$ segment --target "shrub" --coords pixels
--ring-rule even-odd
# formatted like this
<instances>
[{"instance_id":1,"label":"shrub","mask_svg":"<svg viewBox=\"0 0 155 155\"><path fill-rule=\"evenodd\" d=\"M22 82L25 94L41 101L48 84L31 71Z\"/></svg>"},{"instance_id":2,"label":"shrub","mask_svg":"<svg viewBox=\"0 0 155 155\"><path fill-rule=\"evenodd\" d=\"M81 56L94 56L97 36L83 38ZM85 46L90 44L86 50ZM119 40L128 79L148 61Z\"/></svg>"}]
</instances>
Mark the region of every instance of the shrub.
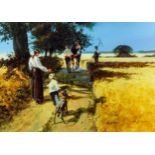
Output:
<instances>
[{"instance_id":1,"label":"shrub","mask_svg":"<svg viewBox=\"0 0 155 155\"><path fill-rule=\"evenodd\" d=\"M22 72L17 69L16 68L11 70L6 67L2 67L1 69L0 67L0 124L11 119L13 115L26 106L30 97L29 98L30 92L30 82L28 76L27 76Z\"/></svg>"},{"instance_id":2,"label":"shrub","mask_svg":"<svg viewBox=\"0 0 155 155\"><path fill-rule=\"evenodd\" d=\"M63 64L63 60L57 57L41 57L41 60L44 66L48 67L46 68L51 68L53 72L57 72L58 71L62 68Z\"/></svg>"}]
</instances>

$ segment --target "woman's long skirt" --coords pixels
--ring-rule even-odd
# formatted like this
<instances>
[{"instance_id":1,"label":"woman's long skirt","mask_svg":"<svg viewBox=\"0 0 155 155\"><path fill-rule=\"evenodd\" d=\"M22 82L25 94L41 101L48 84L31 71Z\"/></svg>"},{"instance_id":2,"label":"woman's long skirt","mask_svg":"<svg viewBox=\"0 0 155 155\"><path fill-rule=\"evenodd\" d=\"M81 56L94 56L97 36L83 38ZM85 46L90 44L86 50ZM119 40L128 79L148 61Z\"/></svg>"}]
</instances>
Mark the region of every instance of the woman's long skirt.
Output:
<instances>
[{"instance_id":1,"label":"woman's long skirt","mask_svg":"<svg viewBox=\"0 0 155 155\"><path fill-rule=\"evenodd\" d=\"M42 71L39 69L34 68L32 72L32 96L36 101L38 103L42 103L44 98L43 97L43 82Z\"/></svg>"}]
</instances>

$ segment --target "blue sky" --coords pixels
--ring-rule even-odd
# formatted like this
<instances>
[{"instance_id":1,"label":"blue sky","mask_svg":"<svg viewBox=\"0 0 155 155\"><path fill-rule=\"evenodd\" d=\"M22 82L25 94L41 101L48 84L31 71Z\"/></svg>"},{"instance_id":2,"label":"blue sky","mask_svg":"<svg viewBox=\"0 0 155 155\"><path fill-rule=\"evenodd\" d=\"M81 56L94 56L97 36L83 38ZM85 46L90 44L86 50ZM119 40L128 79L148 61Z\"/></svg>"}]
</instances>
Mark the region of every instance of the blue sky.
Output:
<instances>
[{"instance_id":1,"label":"blue sky","mask_svg":"<svg viewBox=\"0 0 155 155\"><path fill-rule=\"evenodd\" d=\"M110 51L114 49L117 45L124 44L130 45L135 51L144 50L155 50L155 22L143 22L145 23L139 22L104 22L100 23L96 23L94 27L90 30L91 29L85 29L85 31L83 31L91 37L91 41L93 45L87 48L86 51L93 51L94 49L94 45L98 45L99 43L99 47L101 51ZM4 43L0 42L0 53L9 53L12 51L13 51L12 45L12 41L7 42L9 43Z\"/></svg>"},{"instance_id":2,"label":"blue sky","mask_svg":"<svg viewBox=\"0 0 155 155\"><path fill-rule=\"evenodd\" d=\"M135 51L144 50L155 50L155 23L151 22L144 22L146 23L138 22L114 22L107 22L102 23L97 23L91 31L89 30L85 30L85 32L91 36L92 41L93 45L98 45L100 41L100 49L104 51L110 51L114 49L117 45L122 44L126 44L131 46ZM93 50L93 47L90 47L86 50Z\"/></svg>"}]
</instances>

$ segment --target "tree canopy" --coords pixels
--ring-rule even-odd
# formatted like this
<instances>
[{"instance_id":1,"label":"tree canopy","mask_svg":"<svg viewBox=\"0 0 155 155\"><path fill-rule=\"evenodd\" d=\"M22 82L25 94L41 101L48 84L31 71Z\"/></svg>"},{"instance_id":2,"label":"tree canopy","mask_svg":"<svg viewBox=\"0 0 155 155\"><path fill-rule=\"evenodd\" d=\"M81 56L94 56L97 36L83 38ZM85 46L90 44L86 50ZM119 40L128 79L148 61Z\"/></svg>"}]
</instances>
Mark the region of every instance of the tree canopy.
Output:
<instances>
[{"instance_id":1,"label":"tree canopy","mask_svg":"<svg viewBox=\"0 0 155 155\"><path fill-rule=\"evenodd\" d=\"M84 28L92 28L94 24L95 23L85 22L36 22L32 23L28 22L2 22L4 23L0 23L0 31L1 41L13 40L13 48L15 55L18 59L26 59L30 56L28 45L28 32L31 32L34 41L32 43L34 49L38 49L46 53L49 52L51 53L57 50L61 51L63 50L65 45L68 44L72 44L76 41L78 40L82 46L84 48L90 45L90 39L83 31Z\"/></svg>"},{"instance_id":2,"label":"tree canopy","mask_svg":"<svg viewBox=\"0 0 155 155\"><path fill-rule=\"evenodd\" d=\"M90 45L90 37L83 33L83 28L86 27L90 28L94 25L90 23L69 23L62 22L60 23L38 23L32 30L32 34L34 37L33 47L34 49L38 49L46 53L45 54L46 56L48 51L51 55L54 51L61 51L63 50L65 45L74 45L72 44L76 41L79 41L83 48L84 48Z\"/></svg>"},{"instance_id":3,"label":"tree canopy","mask_svg":"<svg viewBox=\"0 0 155 155\"><path fill-rule=\"evenodd\" d=\"M15 53L15 56L19 59L24 60L28 58L30 54L29 53L28 43L27 28L27 23L19 22L2 22L4 23L0 23L0 31L1 41L3 41L12 40L13 42L13 49Z\"/></svg>"}]
</instances>

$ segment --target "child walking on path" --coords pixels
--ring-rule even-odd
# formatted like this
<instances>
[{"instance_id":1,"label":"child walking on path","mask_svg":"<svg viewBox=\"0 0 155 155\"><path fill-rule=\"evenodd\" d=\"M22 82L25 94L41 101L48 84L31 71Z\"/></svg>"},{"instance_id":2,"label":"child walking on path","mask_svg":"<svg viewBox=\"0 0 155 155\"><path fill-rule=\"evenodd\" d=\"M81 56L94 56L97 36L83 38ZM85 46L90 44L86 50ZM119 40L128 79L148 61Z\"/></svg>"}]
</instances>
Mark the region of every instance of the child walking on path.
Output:
<instances>
[{"instance_id":1,"label":"child walking on path","mask_svg":"<svg viewBox=\"0 0 155 155\"><path fill-rule=\"evenodd\" d=\"M50 81L51 80L49 84L49 90L53 103L55 107L55 112L54 123L57 116L61 118L63 121L64 122L65 122L63 118L63 117L67 112L68 108L67 107L67 101L68 95L66 89L67 88L62 87L60 90L58 83L55 79L54 76L55 78L55 74L50 74L49 77Z\"/></svg>"}]
</instances>

